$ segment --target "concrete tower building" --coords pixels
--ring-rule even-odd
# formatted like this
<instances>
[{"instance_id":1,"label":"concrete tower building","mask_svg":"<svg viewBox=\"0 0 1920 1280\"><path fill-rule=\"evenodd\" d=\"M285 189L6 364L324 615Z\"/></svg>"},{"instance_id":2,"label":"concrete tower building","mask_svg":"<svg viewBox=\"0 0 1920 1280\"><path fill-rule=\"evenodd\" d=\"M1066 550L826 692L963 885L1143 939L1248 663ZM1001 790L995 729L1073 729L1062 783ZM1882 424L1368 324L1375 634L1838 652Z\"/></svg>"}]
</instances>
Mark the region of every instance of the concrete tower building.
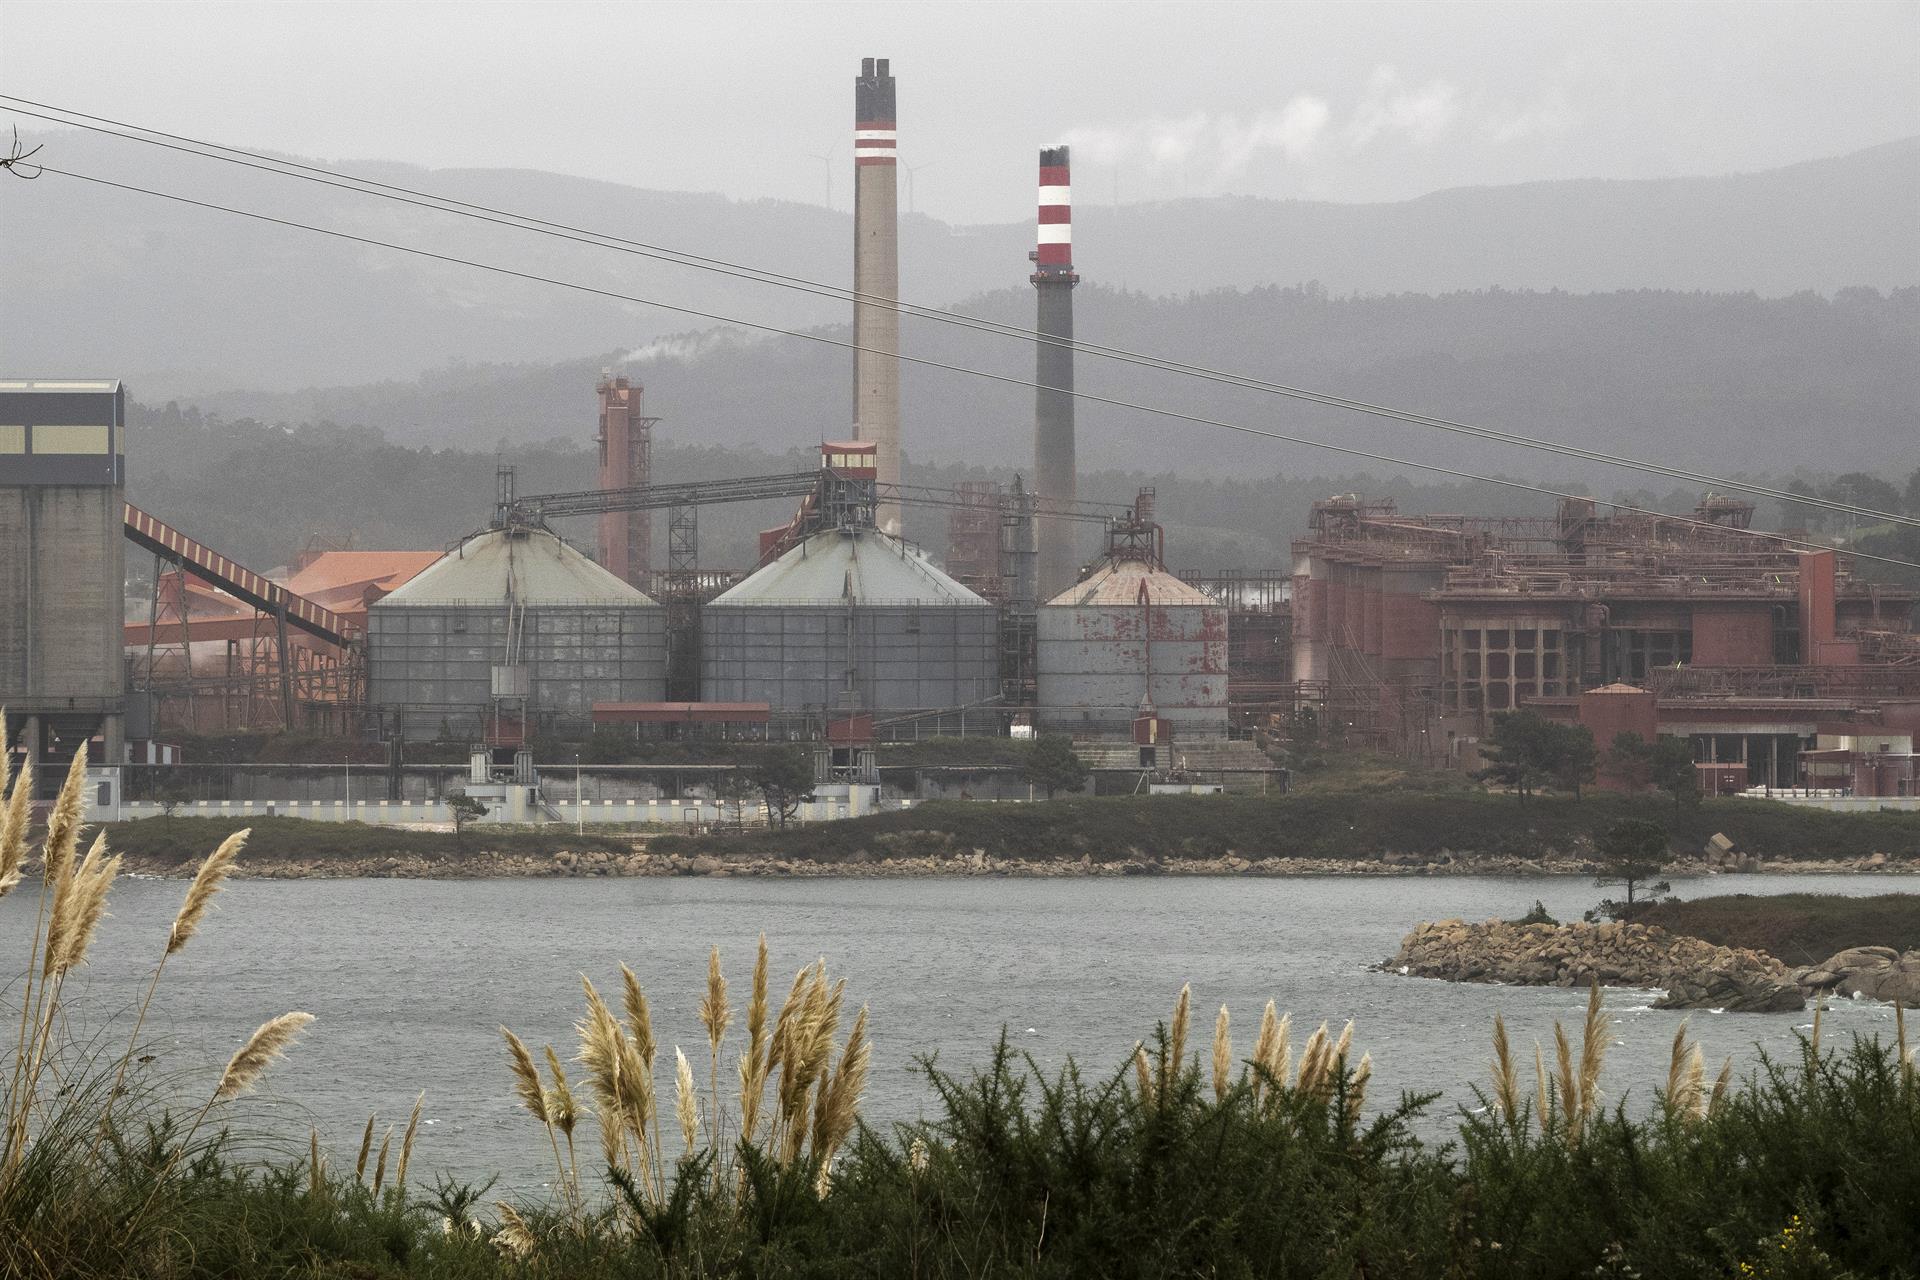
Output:
<instances>
[{"instance_id":1,"label":"concrete tower building","mask_svg":"<svg viewBox=\"0 0 1920 1280\"><path fill-rule=\"evenodd\" d=\"M44 794L57 785L75 751L97 738L94 762L111 768L122 764L125 708L122 627L124 616L125 553L124 454L125 394L119 381L108 379L0 379L0 703L9 713L7 729L15 741L1 744L40 765Z\"/></svg>"},{"instance_id":2,"label":"concrete tower building","mask_svg":"<svg viewBox=\"0 0 1920 1280\"><path fill-rule=\"evenodd\" d=\"M900 425L897 200L897 149L895 86L888 60L867 58L856 81L854 289L858 295L854 317L854 438L876 443L878 482L885 487L900 481ZM879 529L897 535L902 531L899 503L883 500L876 514Z\"/></svg>"},{"instance_id":3,"label":"concrete tower building","mask_svg":"<svg viewBox=\"0 0 1920 1280\"><path fill-rule=\"evenodd\" d=\"M598 488L617 489L650 485L651 431L658 419L641 416L643 388L623 376L616 377L605 374L596 389L599 401L599 447ZM598 562L623 582L645 591L651 566L651 511L605 512L598 517Z\"/></svg>"},{"instance_id":4,"label":"concrete tower building","mask_svg":"<svg viewBox=\"0 0 1920 1280\"><path fill-rule=\"evenodd\" d=\"M1072 521L1045 514L1047 504L1075 502L1077 490L1075 436L1072 290L1079 280L1072 263L1069 148L1060 146L1039 151L1037 246L1032 258L1037 267L1030 278L1037 291L1037 332L1041 335L1036 358L1035 482L1043 507L1037 522L1039 595L1048 601L1075 583L1079 566Z\"/></svg>"}]
</instances>

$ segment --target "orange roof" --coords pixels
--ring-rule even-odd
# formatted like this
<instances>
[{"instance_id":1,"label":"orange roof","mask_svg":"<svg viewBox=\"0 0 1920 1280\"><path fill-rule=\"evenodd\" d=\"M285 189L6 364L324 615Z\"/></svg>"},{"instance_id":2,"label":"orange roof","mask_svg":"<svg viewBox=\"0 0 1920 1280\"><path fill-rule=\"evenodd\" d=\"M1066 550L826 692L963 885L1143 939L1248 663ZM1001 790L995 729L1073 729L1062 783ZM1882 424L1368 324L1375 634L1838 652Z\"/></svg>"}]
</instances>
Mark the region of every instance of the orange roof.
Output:
<instances>
[{"instance_id":1,"label":"orange roof","mask_svg":"<svg viewBox=\"0 0 1920 1280\"><path fill-rule=\"evenodd\" d=\"M297 594L310 598L351 588L356 598L366 586L377 585L389 591L403 584L440 558L441 552L400 550L380 551L324 551L286 579L283 585Z\"/></svg>"}]
</instances>

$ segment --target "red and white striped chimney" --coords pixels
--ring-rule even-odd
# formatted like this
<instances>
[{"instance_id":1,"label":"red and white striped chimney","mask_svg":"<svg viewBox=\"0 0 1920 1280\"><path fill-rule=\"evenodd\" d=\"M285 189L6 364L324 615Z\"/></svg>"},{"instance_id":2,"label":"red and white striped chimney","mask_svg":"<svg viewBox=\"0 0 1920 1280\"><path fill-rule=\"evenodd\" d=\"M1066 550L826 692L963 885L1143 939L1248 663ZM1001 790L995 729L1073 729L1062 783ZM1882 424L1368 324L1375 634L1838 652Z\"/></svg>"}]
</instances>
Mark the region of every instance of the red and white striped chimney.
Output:
<instances>
[{"instance_id":1,"label":"red and white striped chimney","mask_svg":"<svg viewBox=\"0 0 1920 1280\"><path fill-rule=\"evenodd\" d=\"M1078 498L1075 431L1072 291L1079 278L1072 267L1069 150L1064 145L1040 150L1037 243L1031 257L1036 269L1029 278L1036 287L1037 305L1036 331L1046 339L1036 346L1035 481L1039 495L1056 503L1071 504ZM1042 514L1036 520L1037 549L1036 568L1041 603L1075 584L1080 563L1075 524L1056 514Z\"/></svg>"},{"instance_id":2,"label":"red and white striped chimney","mask_svg":"<svg viewBox=\"0 0 1920 1280\"><path fill-rule=\"evenodd\" d=\"M1042 272L1072 272L1070 171L1069 150L1063 146L1040 151L1036 264Z\"/></svg>"}]
</instances>

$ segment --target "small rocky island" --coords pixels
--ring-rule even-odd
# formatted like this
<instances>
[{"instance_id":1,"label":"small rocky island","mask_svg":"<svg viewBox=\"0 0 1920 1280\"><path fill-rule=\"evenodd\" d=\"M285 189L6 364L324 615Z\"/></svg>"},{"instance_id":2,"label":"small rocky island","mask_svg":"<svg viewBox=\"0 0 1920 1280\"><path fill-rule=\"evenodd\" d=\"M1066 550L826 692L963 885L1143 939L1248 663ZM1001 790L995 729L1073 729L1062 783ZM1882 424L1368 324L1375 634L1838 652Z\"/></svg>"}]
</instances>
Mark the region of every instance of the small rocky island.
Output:
<instances>
[{"instance_id":1,"label":"small rocky island","mask_svg":"<svg viewBox=\"0 0 1920 1280\"><path fill-rule=\"evenodd\" d=\"M1888 947L1854 947L1838 953L1822 964L1794 969L1763 951L1718 945L1656 927L1632 923L1571 924L1525 923L1494 919L1472 924L1457 918L1421 924L1404 938L1398 952L1384 967L1407 975L1456 981L1536 986L1584 987L1595 980L1602 985L1664 990L1657 1008L1765 1012L1801 1010L1810 996L1861 997L1913 1004L1920 999L1920 950L1902 954Z\"/></svg>"}]
</instances>

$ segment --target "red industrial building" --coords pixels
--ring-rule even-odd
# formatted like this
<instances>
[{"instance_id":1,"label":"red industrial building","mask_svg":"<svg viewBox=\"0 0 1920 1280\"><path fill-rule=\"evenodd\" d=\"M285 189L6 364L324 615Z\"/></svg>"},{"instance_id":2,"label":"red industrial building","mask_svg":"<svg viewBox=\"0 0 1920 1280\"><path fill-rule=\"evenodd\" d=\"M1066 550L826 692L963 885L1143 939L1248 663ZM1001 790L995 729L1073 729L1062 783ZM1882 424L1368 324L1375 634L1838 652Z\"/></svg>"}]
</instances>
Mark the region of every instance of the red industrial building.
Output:
<instances>
[{"instance_id":1,"label":"red industrial building","mask_svg":"<svg viewBox=\"0 0 1920 1280\"><path fill-rule=\"evenodd\" d=\"M1565 500L1553 518L1517 519L1400 515L1391 503L1348 495L1315 504L1310 535L1294 543L1293 654L1296 695L1379 746L1463 757L1496 713L1526 705L1556 717L1587 722L1604 749L1622 729L1688 736L1701 763L1744 766L1751 786L1798 787L1822 737L1857 733L1890 744L1920 723L1920 639L1912 631L1916 592L1857 580L1846 556L1750 530L1751 504L1709 496L1689 518L1632 513L1601 515L1590 500ZM1883 764L1858 774L1901 795L1898 768Z\"/></svg>"}]
</instances>

